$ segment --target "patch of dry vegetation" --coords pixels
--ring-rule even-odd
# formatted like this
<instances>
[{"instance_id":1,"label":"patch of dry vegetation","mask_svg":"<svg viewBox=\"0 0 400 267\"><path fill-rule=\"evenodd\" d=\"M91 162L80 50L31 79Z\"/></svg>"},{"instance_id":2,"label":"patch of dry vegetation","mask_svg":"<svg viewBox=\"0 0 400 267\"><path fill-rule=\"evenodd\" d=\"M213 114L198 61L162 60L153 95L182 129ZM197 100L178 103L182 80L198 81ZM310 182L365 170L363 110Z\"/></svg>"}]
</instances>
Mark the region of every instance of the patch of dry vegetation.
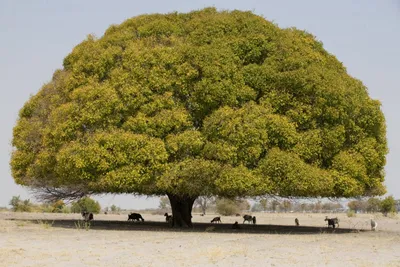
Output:
<instances>
[{"instance_id":1,"label":"patch of dry vegetation","mask_svg":"<svg viewBox=\"0 0 400 267\"><path fill-rule=\"evenodd\" d=\"M97 230L95 226L89 231L80 231L73 227L69 228L58 227L56 223L63 220L81 221L80 214L55 214L1 213L0 218L0 262L5 266L36 266L76 265L83 266L133 266L132 261L133 256L141 266L205 266L209 265L228 266L305 265L312 266L330 265L337 266L399 266L400 258L400 226L398 218L388 218L378 215L374 218L381 224L377 232L368 231L359 233L339 234L288 234L244 233L239 231L233 232L200 232L160 230L132 231ZM258 224L269 224L294 225L294 218L299 218L301 225L318 226L325 226L324 216L338 216L341 220L341 227L349 227L354 224L356 228L368 230L369 215L360 215L349 219L345 214L271 214L257 213ZM120 223L117 227L126 223L126 215L98 215L93 223L97 224L101 220ZM147 221L161 224L165 218L161 215L142 214ZM215 214L201 216L194 214L193 218L196 223L208 223ZM226 225L238 219L234 216L227 216L222 218ZM139 227L138 223L130 223L130 228ZM223 224L212 226L220 228ZM310 258L310 250L314 254Z\"/></svg>"}]
</instances>

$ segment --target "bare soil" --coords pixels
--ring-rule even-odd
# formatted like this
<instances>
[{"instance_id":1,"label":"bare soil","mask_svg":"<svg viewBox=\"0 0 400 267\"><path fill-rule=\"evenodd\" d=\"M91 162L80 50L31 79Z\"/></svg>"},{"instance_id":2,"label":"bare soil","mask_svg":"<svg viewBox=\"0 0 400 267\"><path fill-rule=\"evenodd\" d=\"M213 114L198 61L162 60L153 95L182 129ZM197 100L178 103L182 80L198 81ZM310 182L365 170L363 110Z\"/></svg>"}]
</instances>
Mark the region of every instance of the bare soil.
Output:
<instances>
[{"instance_id":1,"label":"bare soil","mask_svg":"<svg viewBox=\"0 0 400 267\"><path fill-rule=\"evenodd\" d=\"M301 214L255 213L258 225L243 224L243 218L234 216L221 216L222 224L210 224L212 218L219 215L211 214L204 216L193 214L194 229L170 229L162 215L142 214L146 222L127 222L127 214L115 215L97 215L89 227L84 227L80 214L13 213L3 211L0 215L0 266L178 266L400 266L400 219L387 217L377 214L364 214L349 218L344 214ZM340 228L328 229L324 217L340 217ZM374 218L378 223L378 231L370 231L370 218ZM237 220L241 229L232 229L232 225ZM294 218L299 218L300 226L296 228Z\"/></svg>"}]
</instances>

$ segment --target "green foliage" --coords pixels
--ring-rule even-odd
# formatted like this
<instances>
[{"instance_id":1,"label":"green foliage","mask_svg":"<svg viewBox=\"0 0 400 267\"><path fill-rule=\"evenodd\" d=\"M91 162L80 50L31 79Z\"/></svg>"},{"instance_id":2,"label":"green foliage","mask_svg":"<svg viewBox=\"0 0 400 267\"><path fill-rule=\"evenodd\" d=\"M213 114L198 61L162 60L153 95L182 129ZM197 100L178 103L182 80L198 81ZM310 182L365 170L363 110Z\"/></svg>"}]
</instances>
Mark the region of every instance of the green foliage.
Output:
<instances>
[{"instance_id":1,"label":"green foliage","mask_svg":"<svg viewBox=\"0 0 400 267\"><path fill-rule=\"evenodd\" d=\"M248 201L244 199L234 199L222 198L218 198L216 201L216 212L220 214L226 216L234 215L243 211L247 211L250 210L250 205Z\"/></svg>"},{"instance_id":2,"label":"green foliage","mask_svg":"<svg viewBox=\"0 0 400 267\"><path fill-rule=\"evenodd\" d=\"M381 204L381 200L377 198L369 198L367 201L367 212L372 212L372 213L380 211Z\"/></svg>"},{"instance_id":3,"label":"green foliage","mask_svg":"<svg viewBox=\"0 0 400 267\"><path fill-rule=\"evenodd\" d=\"M42 204L38 206L38 212L51 213L55 210L54 209L52 205L45 203L46 204Z\"/></svg>"},{"instance_id":4,"label":"green foliage","mask_svg":"<svg viewBox=\"0 0 400 267\"><path fill-rule=\"evenodd\" d=\"M9 203L9 204L11 207L13 211L17 211L18 208L21 203L21 201L20 196L13 196Z\"/></svg>"},{"instance_id":5,"label":"green foliage","mask_svg":"<svg viewBox=\"0 0 400 267\"><path fill-rule=\"evenodd\" d=\"M18 120L13 132L11 166L13 177L18 184L30 186L43 185L54 187L78 186L94 193L136 193L152 195L171 194L191 198L214 195L230 198L270 194L282 196L317 197L348 197L385 194L383 168L387 151L385 122L379 101L370 99L366 87L359 81L347 74L345 67L310 34L294 28L284 29L250 12L232 11L217 11L214 7L188 13L142 15L110 27L100 39L91 36L75 47L64 60L62 69L55 72L52 79L27 101L20 111Z\"/></svg>"},{"instance_id":6,"label":"green foliage","mask_svg":"<svg viewBox=\"0 0 400 267\"><path fill-rule=\"evenodd\" d=\"M101 208L100 204L96 201L88 197L83 197L77 201L72 203L71 208L71 212L74 213L89 212L97 214L100 212Z\"/></svg>"},{"instance_id":7,"label":"green foliage","mask_svg":"<svg viewBox=\"0 0 400 267\"><path fill-rule=\"evenodd\" d=\"M352 217L356 217L356 212L355 211L350 209L350 210L347 211L347 217L350 217L348 218Z\"/></svg>"},{"instance_id":8,"label":"green foliage","mask_svg":"<svg viewBox=\"0 0 400 267\"><path fill-rule=\"evenodd\" d=\"M69 206L64 205L62 209L61 208L61 213L71 213L71 207Z\"/></svg>"},{"instance_id":9,"label":"green foliage","mask_svg":"<svg viewBox=\"0 0 400 267\"><path fill-rule=\"evenodd\" d=\"M396 202L393 196L389 196L387 197L381 201L381 211L386 217L388 213L393 213L397 212L396 207Z\"/></svg>"},{"instance_id":10,"label":"green foliage","mask_svg":"<svg viewBox=\"0 0 400 267\"><path fill-rule=\"evenodd\" d=\"M348 204L349 209L355 212L356 213L362 211L364 211L366 208L366 203L364 201L356 200L352 200L354 201L350 201Z\"/></svg>"},{"instance_id":11,"label":"green foliage","mask_svg":"<svg viewBox=\"0 0 400 267\"><path fill-rule=\"evenodd\" d=\"M119 207L117 207L117 206L113 204L110 208L111 212L114 213L118 212L122 209Z\"/></svg>"},{"instance_id":12,"label":"green foliage","mask_svg":"<svg viewBox=\"0 0 400 267\"><path fill-rule=\"evenodd\" d=\"M33 206L29 199L25 200L23 200L19 197L21 196L13 196L9 203L9 204L14 212L28 212L32 211L32 208Z\"/></svg>"},{"instance_id":13,"label":"green foliage","mask_svg":"<svg viewBox=\"0 0 400 267\"><path fill-rule=\"evenodd\" d=\"M367 199L365 198L363 199L353 200L347 203L348 208L356 213L367 213L365 212L372 213L379 212L381 209L381 201L379 198L371 197Z\"/></svg>"},{"instance_id":14,"label":"green foliage","mask_svg":"<svg viewBox=\"0 0 400 267\"><path fill-rule=\"evenodd\" d=\"M59 200L54 203L53 202L52 209L53 207L52 212L55 213L62 213L65 207L65 203L61 200Z\"/></svg>"},{"instance_id":15,"label":"green foliage","mask_svg":"<svg viewBox=\"0 0 400 267\"><path fill-rule=\"evenodd\" d=\"M240 209L238 204L235 200L229 199L217 199L216 204L216 211L220 214L226 216L234 215L235 214L240 212Z\"/></svg>"}]
</instances>

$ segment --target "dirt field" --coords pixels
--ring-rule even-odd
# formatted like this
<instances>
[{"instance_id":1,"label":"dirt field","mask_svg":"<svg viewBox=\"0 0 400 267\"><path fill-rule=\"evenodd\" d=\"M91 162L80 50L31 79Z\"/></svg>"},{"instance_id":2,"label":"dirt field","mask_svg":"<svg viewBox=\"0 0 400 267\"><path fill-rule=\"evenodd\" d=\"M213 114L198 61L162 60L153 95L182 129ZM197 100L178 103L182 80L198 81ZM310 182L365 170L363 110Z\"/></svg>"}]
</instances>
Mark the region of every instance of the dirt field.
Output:
<instances>
[{"instance_id":1,"label":"dirt field","mask_svg":"<svg viewBox=\"0 0 400 267\"><path fill-rule=\"evenodd\" d=\"M193 214L194 230L174 230L166 226L163 216L142 214L146 221L142 223L127 222L127 215L95 215L95 219L89 230L79 229L78 222L81 218L79 214L5 213L0 213L0 266L169 266L347 266L400 266L400 218L385 218L380 215L373 216L378 223L378 231L374 232L370 231L369 215L359 215L350 219L344 214L281 214L257 213L257 225L243 225L241 217L221 217L223 224L213 226L209 222L215 215L211 214L204 216ZM325 215L332 217L336 216L340 217L340 227L334 231L326 228ZM237 220L243 229L232 230L230 225ZM296 216L300 221L300 227L293 226Z\"/></svg>"}]
</instances>

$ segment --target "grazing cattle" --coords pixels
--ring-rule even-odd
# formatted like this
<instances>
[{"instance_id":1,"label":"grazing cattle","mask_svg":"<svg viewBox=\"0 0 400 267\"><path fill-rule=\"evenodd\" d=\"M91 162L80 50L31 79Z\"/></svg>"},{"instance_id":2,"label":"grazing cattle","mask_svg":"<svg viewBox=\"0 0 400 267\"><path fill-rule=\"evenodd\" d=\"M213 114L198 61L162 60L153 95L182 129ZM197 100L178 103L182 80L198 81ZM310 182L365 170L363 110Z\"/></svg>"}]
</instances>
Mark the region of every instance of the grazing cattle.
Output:
<instances>
[{"instance_id":1,"label":"grazing cattle","mask_svg":"<svg viewBox=\"0 0 400 267\"><path fill-rule=\"evenodd\" d=\"M212 219L211 222L212 223L216 222L217 223L221 223L221 218L220 217L216 217Z\"/></svg>"},{"instance_id":2,"label":"grazing cattle","mask_svg":"<svg viewBox=\"0 0 400 267\"><path fill-rule=\"evenodd\" d=\"M237 221L234 221L236 222L232 225L232 229L241 229L241 228Z\"/></svg>"},{"instance_id":3,"label":"grazing cattle","mask_svg":"<svg viewBox=\"0 0 400 267\"><path fill-rule=\"evenodd\" d=\"M329 222L328 223L328 227L333 226L331 227L335 228L336 223L338 228L339 226L339 220L336 216L336 218L328 218L326 215L325 221Z\"/></svg>"},{"instance_id":4,"label":"grazing cattle","mask_svg":"<svg viewBox=\"0 0 400 267\"><path fill-rule=\"evenodd\" d=\"M250 215L244 215L243 217L244 219L243 224L247 221L250 223L254 223L255 221L256 220L252 218L254 217Z\"/></svg>"},{"instance_id":5,"label":"grazing cattle","mask_svg":"<svg viewBox=\"0 0 400 267\"><path fill-rule=\"evenodd\" d=\"M142 216L141 215L141 214L136 213L132 213L128 215L128 222L129 220L136 221L140 221L140 219L143 223L144 220Z\"/></svg>"},{"instance_id":6,"label":"grazing cattle","mask_svg":"<svg viewBox=\"0 0 400 267\"><path fill-rule=\"evenodd\" d=\"M204 216L206 214L203 213L201 214L200 215L200 216Z\"/></svg>"},{"instance_id":7,"label":"grazing cattle","mask_svg":"<svg viewBox=\"0 0 400 267\"><path fill-rule=\"evenodd\" d=\"M81 213L83 218L86 222L90 221L94 219L93 213L85 212L83 212Z\"/></svg>"},{"instance_id":8,"label":"grazing cattle","mask_svg":"<svg viewBox=\"0 0 400 267\"><path fill-rule=\"evenodd\" d=\"M372 219L371 220L371 230L374 231L375 231L378 225L377 222Z\"/></svg>"},{"instance_id":9,"label":"grazing cattle","mask_svg":"<svg viewBox=\"0 0 400 267\"><path fill-rule=\"evenodd\" d=\"M236 215L237 217L241 216L238 212Z\"/></svg>"},{"instance_id":10,"label":"grazing cattle","mask_svg":"<svg viewBox=\"0 0 400 267\"><path fill-rule=\"evenodd\" d=\"M254 215L252 220L253 224L256 224L256 217Z\"/></svg>"},{"instance_id":11,"label":"grazing cattle","mask_svg":"<svg viewBox=\"0 0 400 267\"><path fill-rule=\"evenodd\" d=\"M298 218L295 218L295 222L296 226L299 226L299 222Z\"/></svg>"}]
</instances>

